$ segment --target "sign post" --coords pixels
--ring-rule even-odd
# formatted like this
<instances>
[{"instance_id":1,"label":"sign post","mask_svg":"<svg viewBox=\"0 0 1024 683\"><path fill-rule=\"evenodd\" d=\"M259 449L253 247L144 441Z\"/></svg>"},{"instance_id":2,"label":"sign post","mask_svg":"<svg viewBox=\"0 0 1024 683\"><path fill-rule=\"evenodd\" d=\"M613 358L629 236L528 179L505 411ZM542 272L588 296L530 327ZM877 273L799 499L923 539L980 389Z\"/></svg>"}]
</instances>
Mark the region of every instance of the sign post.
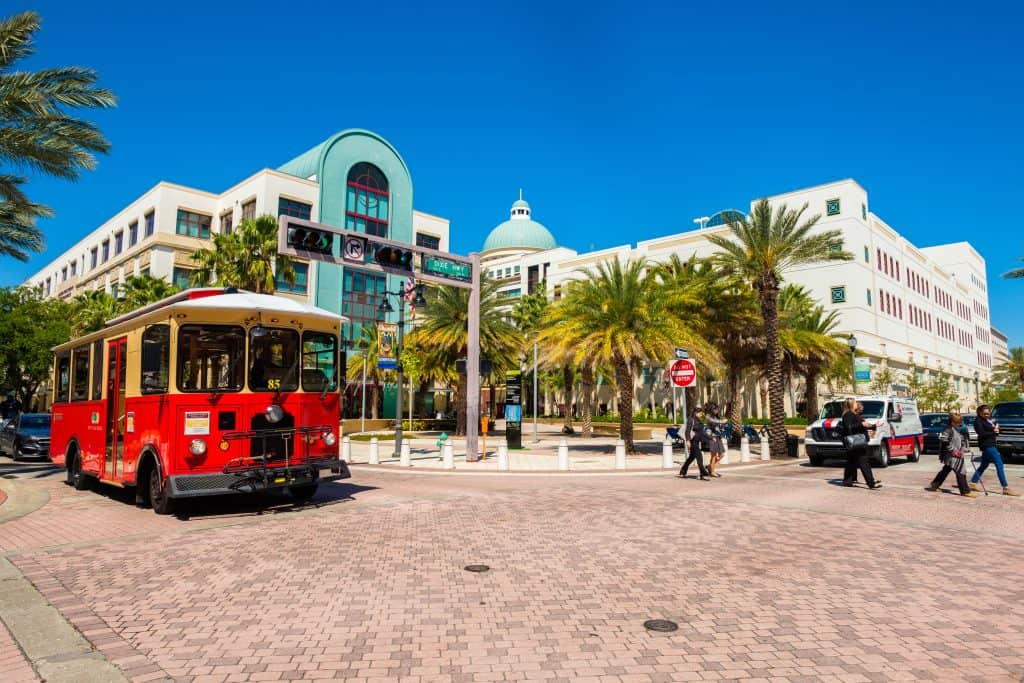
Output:
<instances>
[{"instance_id":1,"label":"sign post","mask_svg":"<svg viewBox=\"0 0 1024 683\"><path fill-rule=\"evenodd\" d=\"M680 358L672 362L669 371L672 386L681 388L683 414L684 422L687 417L687 410L685 389L691 386L695 386L697 375L695 365L690 359Z\"/></svg>"},{"instance_id":2,"label":"sign post","mask_svg":"<svg viewBox=\"0 0 1024 683\"><path fill-rule=\"evenodd\" d=\"M504 410L504 418L506 422L506 440L509 448L522 449L522 404L521 374L517 372L507 372L506 377L506 396Z\"/></svg>"}]
</instances>

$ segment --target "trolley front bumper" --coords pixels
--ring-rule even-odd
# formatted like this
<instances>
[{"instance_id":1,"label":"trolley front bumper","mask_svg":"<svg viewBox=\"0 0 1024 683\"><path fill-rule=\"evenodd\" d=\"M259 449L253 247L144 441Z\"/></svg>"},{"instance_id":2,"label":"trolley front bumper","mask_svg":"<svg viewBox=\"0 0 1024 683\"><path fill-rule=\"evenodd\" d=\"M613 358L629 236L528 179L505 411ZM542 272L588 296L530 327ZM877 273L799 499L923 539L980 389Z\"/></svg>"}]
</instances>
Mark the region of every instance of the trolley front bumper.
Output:
<instances>
[{"instance_id":1,"label":"trolley front bumper","mask_svg":"<svg viewBox=\"0 0 1024 683\"><path fill-rule=\"evenodd\" d=\"M295 463L287 466L267 467L233 470L225 473L217 472L187 475L176 475L168 477L168 495L172 498L184 498L241 493L250 493L340 480L350 478L351 474L346 461L339 459L327 459L309 462Z\"/></svg>"}]
</instances>

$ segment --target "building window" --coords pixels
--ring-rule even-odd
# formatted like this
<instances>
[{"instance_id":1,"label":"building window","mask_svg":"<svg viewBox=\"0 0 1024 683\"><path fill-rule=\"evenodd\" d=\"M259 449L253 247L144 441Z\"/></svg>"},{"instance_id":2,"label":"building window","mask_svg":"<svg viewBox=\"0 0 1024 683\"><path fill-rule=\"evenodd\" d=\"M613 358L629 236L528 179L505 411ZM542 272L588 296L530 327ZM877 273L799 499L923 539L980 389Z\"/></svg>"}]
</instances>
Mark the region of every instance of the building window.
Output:
<instances>
[{"instance_id":1,"label":"building window","mask_svg":"<svg viewBox=\"0 0 1024 683\"><path fill-rule=\"evenodd\" d=\"M497 295L501 298L517 298L521 296L521 288L509 289L511 290L500 291Z\"/></svg>"},{"instance_id":2,"label":"building window","mask_svg":"<svg viewBox=\"0 0 1024 683\"><path fill-rule=\"evenodd\" d=\"M232 230L233 211L228 211L220 215L220 232L223 234L230 234Z\"/></svg>"},{"instance_id":3,"label":"building window","mask_svg":"<svg viewBox=\"0 0 1024 683\"><path fill-rule=\"evenodd\" d=\"M190 285L192 270L178 267L174 267L172 274L172 282L178 287L182 289L187 289Z\"/></svg>"},{"instance_id":4,"label":"building window","mask_svg":"<svg viewBox=\"0 0 1024 683\"><path fill-rule=\"evenodd\" d=\"M255 219L256 209L256 199L252 197L252 199L242 204L241 216L241 220L251 219Z\"/></svg>"},{"instance_id":5,"label":"building window","mask_svg":"<svg viewBox=\"0 0 1024 683\"><path fill-rule=\"evenodd\" d=\"M829 251L834 253L838 253L842 251L842 243L829 244Z\"/></svg>"},{"instance_id":6,"label":"building window","mask_svg":"<svg viewBox=\"0 0 1024 683\"><path fill-rule=\"evenodd\" d=\"M61 281L64 282L67 280L68 276L68 267L66 266L62 268L61 275Z\"/></svg>"},{"instance_id":7,"label":"building window","mask_svg":"<svg viewBox=\"0 0 1024 683\"><path fill-rule=\"evenodd\" d=\"M869 255L869 250L867 246L864 246L864 259L866 263L870 262Z\"/></svg>"},{"instance_id":8,"label":"building window","mask_svg":"<svg viewBox=\"0 0 1024 683\"><path fill-rule=\"evenodd\" d=\"M841 303L845 302L846 298L845 291L845 286L831 287L831 299L832 303Z\"/></svg>"},{"instance_id":9,"label":"building window","mask_svg":"<svg viewBox=\"0 0 1024 683\"><path fill-rule=\"evenodd\" d=\"M95 269L98 264L98 249L99 248L95 247L91 249L90 256L90 269Z\"/></svg>"},{"instance_id":10,"label":"building window","mask_svg":"<svg viewBox=\"0 0 1024 683\"><path fill-rule=\"evenodd\" d=\"M45 292L48 297L51 293L52 289L52 285L51 278L47 277L45 281Z\"/></svg>"},{"instance_id":11,"label":"building window","mask_svg":"<svg viewBox=\"0 0 1024 683\"><path fill-rule=\"evenodd\" d=\"M185 235L192 237L209 238L210 234L210 228L212 220L211 216L179 209L178 208L177 215L176 234Z\"/></svg>"},{"instance_id":12,"label":"building window","mask_svg":"<svg viewBox=\"0 0 1024 683\"><path fill-rule=\"evenodd\" d=\"M866 290L867 301L867 305L870 306L872 305L872 292L869 288L868 290Z\"/></svg>"},{"instance_id":13,"label":"building window","mask_svg":"<svg viewBox=\"0 0 1024 683\"><path fill-rule=\"evenodd\" d=\"M110 252L110 244L109 240L105 240L107 241L102 242L101 247L102 254L101 255L101 263L105 263L109 260Z\"/></svg>"},{"instance_id":14,"label":"building window","mask_svg":"<svg viewBox=\"0 0 1024 683\"><path fill-rule=\"evenodd\" d=\"M155 230L155 212L151 211L144 215L145 229L145 237L149 237L153 235Z\"/></svg>"},{"instance_id":15,"label":"building window","mask_svg":"<svg viewBox=\"0 0 1024 683\"><path fill-rule=\"evenodd\" d=\"M383 294L386 290L386 275L367 272L345 267L344 272L342 312L350 321L342 323L342 339L360 340L363 327L377 324L377 307Z\"/></svg>"},{"instance_id":16,"label":"building window","mask_svg":"<svg viewBox=\"0 0 1024 683\"><path fill-rule=\"evenodd\" d=\"M840 199L836 198L834 199L830 199L826 201L826 207L827 215L831 216L840 214Z\"/></svg>"},{"instance_id":17,"label":"building window","mask_svg":"<svg viewBox=\"0 0 1024 683\"><path fill-rule=\"evenodd\" d=\"M311 219L311 205L282 197L279 197L279 205L278 214L294 217L307 220Z\"/></svg>"},{"instance_id":18,"label":"building window","mask_svg":"<svg viewBox=\"0 0 1024 683\"><path fill-rule=\"evenodd\" d=\"M114 256L119 255L123 251L124 235L123 230L114 234Z\"/></svg>"},{"instance_id":19,"label":"building window","mask_svg":"<svg viewBox=\"0 0 1024 683\"><path fill-rule=\"evenodd\" d=\"M300 294L307 294L307 286L309 265L305 263L293 262L292 264L295 275L295 284L291 286L280 274L276 278L276 289L281 292Z\"/></svg>"},{"instance_id":20,"label":"building window","mask_svg":"<svg viewBox=\"0 0 1024 683\"><path fill-rule=\"evenodd\" d=\"M128 247L130 248L134 246L138 240L138 221L131 223L128 228L129 234L129 242Z\"/></svg>"},{"instance_id":21,"label":"building window","mask_svg":"<svg viewBox=\"0 0 1024 683\"><path fill-rule=\"evenodd\" d=\"M424 247L435 250L439 250L440 238L435 236L421 233L416 233L416 246Z\"/></svg>"},{"instance_id":22,"label":"building window","mask_svg":"<svg viewBox=\"0 0 1024 683\"><path fill-rule=\"evenodd\" d=\"M361 162L352 167L348 175L346 193L346 229L352 230L382 237L388 236L389 187L388 180L376 166L365 162Z\"/></svg>"},{"instance_id":23,"label":"building window","mask_svg":"<svg viewBox=\"0 0 1024 683\"><path fill-rule=\"evenodd\" d=\"M70 275L73 277L77 274L77 260L70 263Z\"/></svg>"},{"instance_id":24,"label":"building window","mask_svg":"<svg viewBox=\"0 0 1024 683\"><path fill-rule=\"evenodd\" d=\"M862 219L866 221L867 219L867 215L866 204L862 203L861 207L862 209Z\"/></svg>"}]
</instances>

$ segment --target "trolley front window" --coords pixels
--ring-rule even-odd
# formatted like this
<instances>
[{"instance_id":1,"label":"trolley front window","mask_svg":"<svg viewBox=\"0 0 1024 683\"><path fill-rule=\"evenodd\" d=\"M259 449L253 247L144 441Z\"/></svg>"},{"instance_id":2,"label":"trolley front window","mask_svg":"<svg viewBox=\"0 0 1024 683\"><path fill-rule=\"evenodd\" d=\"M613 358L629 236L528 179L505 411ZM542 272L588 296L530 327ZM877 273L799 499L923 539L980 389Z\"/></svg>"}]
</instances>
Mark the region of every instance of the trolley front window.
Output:
<instances>
[{"instance_id":1,"label":"trolley front window","mask_svg":"<svg viewBox=\"0 0 1024 683\"><path fill-rule=\"evenodd\" d=\"M325 333L308 331L303 333L302 340L302 384L303 390L311 392L334 391L338 389L337 370L337 341L334 335Z\"/></svg>"},{"instance_id":2,"label":"trolley front window","mask_svg":"<svg viewBox=\"0 0 1024 683\"><path fill-rule=\"evenodd\" d=\"M177 385L181 392L230 392L241 391L244 377L245 331L239 326L215 325L182 325L178 332Z\"/></svg>"},{"instance_id":3,"label":"trolley front window","mask_svg":"<svg viewBox=\"0 0 1024 683\"><path fill-rule=\"evenodd\" d=\"M71 379L70 375L71 367L71 357L69 351L63 351L58 354L56 358L55 377L54 387L55 391L53 402L58 403L65 403L69 401Z\"/></svg>"},{"instance_id":4,"label":"trolley front window","mask_svg":"<svg viewBox=\"0 0 1024 683\"><path fill-rule=\"evenodd\" d=\"M295 330L272 328L257 326L250 330L249 388L253 391L294 391L298 388L299 366L299 334Z\"/></svg>"},{"instance_id":5,"label":"trolley front window","mask_svg":"<svg viewBox=\"0 0 1024 683\"><path fill-rule=\"evenodd\" d=\"M146 328L142 336L141 381L141 394L164 393L168 391L169 383L170 351L170 326L166 324L155 324Z\"/></svg>"},{"instance_id":6,"label":"trolley front window","mask_svg":"<svg viewBox=\"0 0 1024 683\"><path fill-rule=\"evenodd\" d=\"M84 345L73 350L73 376L71 401L81 401L88 400L89 396L90 364L90 349L88 345Z\"/></svg>"}]
</instances>

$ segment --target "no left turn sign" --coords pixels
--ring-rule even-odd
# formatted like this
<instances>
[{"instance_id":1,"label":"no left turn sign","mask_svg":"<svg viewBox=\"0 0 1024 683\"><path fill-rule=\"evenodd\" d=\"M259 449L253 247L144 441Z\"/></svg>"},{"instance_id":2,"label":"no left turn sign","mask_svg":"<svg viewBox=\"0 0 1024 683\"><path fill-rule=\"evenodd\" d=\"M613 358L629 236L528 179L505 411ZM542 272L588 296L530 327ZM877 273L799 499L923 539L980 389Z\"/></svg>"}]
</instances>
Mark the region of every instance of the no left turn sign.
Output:
<instances>
[{"instance_id":1,"label":"no left turn sign","mask_svg":"<svg viewBox=\"0 0 1024 683\"><path fill-rule=\"evenodd\" d=\"M674 360L670 367L670 376L673 386L680 387L689 387L696 385L696 369L694 364L691 360L685 359Z\"/></svg>"}]
</instances>

